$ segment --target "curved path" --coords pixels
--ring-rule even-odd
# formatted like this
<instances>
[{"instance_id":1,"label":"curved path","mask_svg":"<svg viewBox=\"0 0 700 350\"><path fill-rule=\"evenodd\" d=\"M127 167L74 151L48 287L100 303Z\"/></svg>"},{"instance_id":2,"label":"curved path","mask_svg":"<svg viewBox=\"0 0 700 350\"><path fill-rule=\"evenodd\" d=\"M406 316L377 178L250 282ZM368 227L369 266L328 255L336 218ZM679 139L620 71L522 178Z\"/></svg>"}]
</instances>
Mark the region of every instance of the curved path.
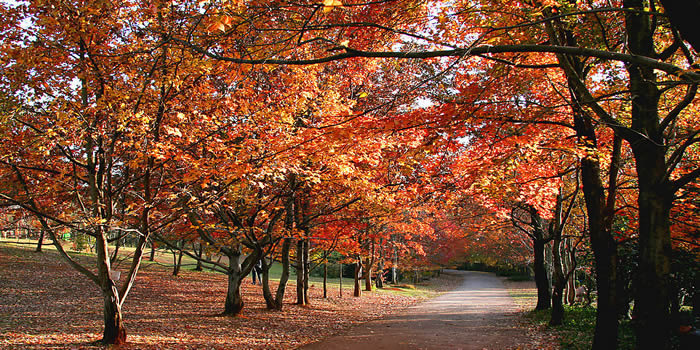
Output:
<instances>
[{"instance_id":1,"label":"curved path","mask_svg":"<svg viewBox=\"0 0 700 350\"><path fill-rule=\"evenodd\" d=\"M515 349L520 344L526 344L528 339L523 330L516 327L516 307L500 279L493 274L481 272L447 270L446 273L463 275L464 281L457 289L425 302L412 306L401 312L383 319L373 321L354 327L342 334L330 337L320 342L310 344L301 348L306 350L321 349L476 349Z\"/></svg>"}]
</instances>

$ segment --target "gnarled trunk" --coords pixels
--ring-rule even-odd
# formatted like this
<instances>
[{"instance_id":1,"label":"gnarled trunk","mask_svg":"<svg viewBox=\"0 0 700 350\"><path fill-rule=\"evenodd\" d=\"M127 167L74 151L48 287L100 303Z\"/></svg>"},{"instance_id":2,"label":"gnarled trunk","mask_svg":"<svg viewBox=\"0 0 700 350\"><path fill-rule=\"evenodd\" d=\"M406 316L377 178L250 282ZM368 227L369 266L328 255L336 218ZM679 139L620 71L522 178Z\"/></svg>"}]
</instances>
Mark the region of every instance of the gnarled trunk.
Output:
<instances>
[{"instance_id":1,"label":"gnarled trunk","mask_svg":"<svg viewBox=\"0 0 700 350\"><path fill-rule=\"evenodd\" d=\"M244 303L241 295L240 288L241 283L243 278L240 274L234 271L229 271L228 276L228 284L226 297L225 301L223 314L233 316L240 314L244 306Z\"/></svg>"},{"instance_id":2,"label":"gnarled trunk","mask_svg":"<svg viewBox=\"0 0 700 350\"><path fill-rule=\"evenodd\" d=\"M109 281L110 287L105 291L103 291L104 307L103 313L104 317L104 326L103 337L101 341L104 344L114 344L116 345L125 343L126 339L126 331L123 322L121 310L119 303L118 293L116 287L113 282Z\"/></svg>"}]
</instances>

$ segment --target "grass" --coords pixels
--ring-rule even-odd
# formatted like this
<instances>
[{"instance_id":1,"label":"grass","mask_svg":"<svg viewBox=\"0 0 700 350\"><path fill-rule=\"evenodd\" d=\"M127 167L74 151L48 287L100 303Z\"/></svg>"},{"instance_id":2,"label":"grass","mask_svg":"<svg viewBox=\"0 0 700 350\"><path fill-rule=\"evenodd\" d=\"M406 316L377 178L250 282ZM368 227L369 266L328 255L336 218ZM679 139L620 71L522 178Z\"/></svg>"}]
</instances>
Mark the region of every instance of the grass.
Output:
<instances>
[{"instance_id":1,"label":"grass","mask_svg":"<svg viewBox=\"0 0 700 350\"><path fill-rule=\"evenodd\" d=\"M384 289L372 288L379 293L389 293L407 297L430 298L436 296L446 288L442 285L429 282L416 285L385 285ZM171 250L159 248L155 250L154 261L150 261L150 247L144 253L141 269L148 269L155 265L171 269L174 265ZM14 239L0 239L0 245L11 247L21 247L25 249L34 249L37 243L35 239ZM127 270L135 248L121 246L119 252L124 260L116 267ZM275 261L269 269L269 281L279 282L282 274L282 265ZM328 295L339 295L341 282L339 277L327 279ZM344 277L342 281L342 296L351 296L354 287L352 278ZM183 254L181 266L183 270L194 270L197 260ZM74 250L71 242L64 242L62 247L72 255L94 256L94 253ZM311 288L323 289L323 277L311 275L309 281ZM43 250L56 252L56 248L50 239L46 239L42 247ZM290 273L289 282L294 283L296 278L295 270L292 266ZM206 268L207 264L203 264L205 268L202 273L219 273ZM365 283L362 279L361 284L363 292ZM322 264L316 268L322 269Z\"/></svg>"},{"instance_id":2,"label":"grass","mask_svg":"<svg viewBox=\"0 0 700 350\"><path fill-rule=\"evenodd\" d=\"M561 349L582 350L591 348L594 333L596 316L596 309L591 306L586 307L572 306L565 305L565 316L564 323L559 326L548 326L551 310L539 310L531 311L526 314L526 319L538 326L546 327L557 332L560 340ZM634 337L633 330L629 321L624 320L620 323L618 345L617 349L623 350L634 349Z\"/></svg>"}]
</instances>

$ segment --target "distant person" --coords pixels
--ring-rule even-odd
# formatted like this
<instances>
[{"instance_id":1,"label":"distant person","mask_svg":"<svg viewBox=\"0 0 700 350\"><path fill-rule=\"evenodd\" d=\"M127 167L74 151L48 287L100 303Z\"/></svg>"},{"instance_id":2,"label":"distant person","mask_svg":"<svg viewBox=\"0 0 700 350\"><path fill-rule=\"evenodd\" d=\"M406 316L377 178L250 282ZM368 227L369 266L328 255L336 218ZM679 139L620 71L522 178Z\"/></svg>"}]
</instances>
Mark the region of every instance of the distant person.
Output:
<instances>
[{"instance_id":1,"label":"distant person","mask_svg":"<svg viewBox=\"0 0 700 350\"><path fill-rule=\"evenodd\" d=\"M254 265L251 273L252 275L252 284L256 285L256 280L260 283L261 283L262 265L262 260L258 260L255 265Z\"/></svg>"}]
</instances>

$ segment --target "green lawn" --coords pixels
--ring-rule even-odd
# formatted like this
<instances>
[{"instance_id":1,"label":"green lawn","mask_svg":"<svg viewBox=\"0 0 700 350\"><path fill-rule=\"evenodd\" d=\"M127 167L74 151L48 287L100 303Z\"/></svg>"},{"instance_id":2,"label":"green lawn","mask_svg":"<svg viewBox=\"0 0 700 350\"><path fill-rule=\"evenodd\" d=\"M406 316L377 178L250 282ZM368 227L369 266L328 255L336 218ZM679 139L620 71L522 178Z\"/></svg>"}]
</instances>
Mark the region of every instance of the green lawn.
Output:
<instances>
[{"instance_id":1,"label":"green lawn","mask_svg":"<svg viewBox=\"0 0 700 350\"><path fill-rule=\"evenodd\" d=\"M391 293L406 296L428 298L435 296L445 290L445 284L429 282L414 286L403 284L395 286L388 285L383 289L373 289L379 293ZM160 248L155 250L154 261L150 261L150 248L146 248L141 269L147 269L152 265L157 265L173 268L173 255L170 250ZM0 244L28 249L34 249L38 240L29 239L0 239ZM128 269L129 261L135 250L133 247L120 247L119 254L123 259L116 268ZM327 278L328 295L338 295L340 288L340 278ZM279 281L282 273L282 265L276 261L270 268L269 277L271 281ZM353 290L353 279L345 276L342 281L343 295L350 296ZM196 266L196 260L186 255L182 256L181 269L193 270ZM312 274L310 278L310 286L321 289L323 285L323 277ZM72 255L76 254L92 256L95 254L88 252L75 252L71 242L64 242L63 247ZM45 240L42 249L49 251L57 251L51 240ZM294 285L296 280L295 270L292 266L290 273L289 282ZM203 273L219 273L208 269L204 268ZM364 279L360 284L364 292ZM323 269L322 265L318 265L317 269ZM221 262L226 262L224 257Z\"/></svg>"}]
</instances>

